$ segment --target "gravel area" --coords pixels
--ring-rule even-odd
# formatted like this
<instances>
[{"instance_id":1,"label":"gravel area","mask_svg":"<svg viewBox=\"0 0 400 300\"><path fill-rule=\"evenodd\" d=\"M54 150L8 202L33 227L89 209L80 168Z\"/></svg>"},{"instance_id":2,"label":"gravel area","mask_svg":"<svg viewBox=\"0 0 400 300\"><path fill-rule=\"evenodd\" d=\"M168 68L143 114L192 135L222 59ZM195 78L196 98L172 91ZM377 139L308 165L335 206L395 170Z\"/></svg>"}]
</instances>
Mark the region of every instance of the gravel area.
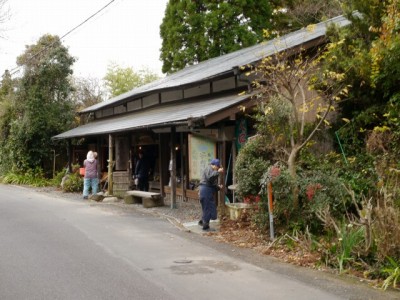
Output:
<instances>
[{"instance_id":1,"label":"gravel area","mask_svg":"<svg viewBox=\"0 0 400 300\"><path fill-rule=\"evenodd\" d=\"M175 219L178 223L183 223L196 221L201 219L201 207L199 202L187 201L189 202L177 201L177 208L171 208L171 204L168 198L164 200L165 205L161 207L145 208L139 204L125 204L122 198L116 202L108 203L97 202L90 200L83 200L82 193L67 193L63 192L59 189L52 187L44 187L42 188L33 188L38 192L49 194L55 197L61 198L65 198L80 201L86 201L89 203L95 203L98 205L116 205L123 208L130 209L134 208L135 209L142 212L146 212L166 217L171 217Z\"/></svg>"},{"instance_id":2,"label":"gravel area","mask_svg":"<svg viewBox=\"0 0 400 300\"><path fill-rule=\"evenodd\" d=\"M201 219L201 208L200 203L178 201L176 207L177 208L171 208L171 204L169 199L165 199L165 205L161 207L157 207L145 209L140 205L139 205L142 209L147 210L170 217L172 217L179 221L180 223L184 223L188 222L197 221Z\"/></svg>"}]
</instances>

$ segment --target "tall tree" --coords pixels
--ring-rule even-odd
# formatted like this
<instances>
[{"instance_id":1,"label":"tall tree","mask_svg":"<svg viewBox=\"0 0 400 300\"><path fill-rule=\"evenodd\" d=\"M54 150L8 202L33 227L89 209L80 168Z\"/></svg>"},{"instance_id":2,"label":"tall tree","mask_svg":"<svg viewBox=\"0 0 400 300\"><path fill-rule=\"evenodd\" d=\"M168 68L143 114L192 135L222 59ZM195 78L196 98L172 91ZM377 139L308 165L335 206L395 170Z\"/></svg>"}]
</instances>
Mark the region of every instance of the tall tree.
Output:
<instances>
[{"instance_id":1,"label":"tall tree","mask_svg":"<svg viewBox=\"0 0 400 300\"><path fill-rule=\"evenodd\" d=\"M342 0L272 0L274 7L273 18L273 29L281 35L293 31L311 24L319 23L325 19L329 19L342 14L343 12L341 5Z\"/></svg>"},{"instance_id":2,"label":"tall tree","mask_svg":"<svg viewBox=\"0 0 400 300\"><path fill-rule=\"evenodd\" d=\"M350 142L357 136L357 141L363 141L367 140L366 135L377 126L380 126L387 121L386 112L392 109L393 101L399 103L400 96L400 75L399 71L400 65L399 13L400 1L396 0L381 1L377 0L366 1L358 0L343 1L347 17L352 21L351 25L339 30L330 30L329 39L335 42L340 41L340 45L330 51L330 58L326 60L326 69L346 74L345 81L353 87L349 90L349 101L344 102L341 106L342 112L345 117L353 120L352 126L342 128L340 134L347 143L353 145L352 149L347 150L356 153L360 151L359 146L364 147L364 142L356 144ZM331 60L337 57L341 60ZM355 132L350 132L355 128Z\"/></svg>"},{"instance_id":3,"label":"tall tree","mask_svg":"<svg viewBox=\"0 0 400 300\"><path fill-rule=\"evenodd\" d=\"M115 63L111 63L108 67L107 72L104 78L105 84L108 89L111 96L114 97L146 84L151 82L160 78L160 76L147 68L143 68L137 71L130 67L121 67Z\"/></svg>"},{"instance_id":4,"label":"tall tree","mask_svg":"<svg viewBox=\"0 0 400 300\"><path fill-rule=\"evenodd\" d=\"M12 164L10 160L3 154L6 152L3 147L10 135L11 125L15 117L15 86L16 80L13 80L9 71L7 69L2 77L0 85L0 174L7 170L11 168Z\"/></svg>"},{"instance_id":5,"label":"tall tree","mask_svg":"<svg viewBox=\"0 0 400 300\"><path fill-rule=\"evenodd\" d=\"M346 154L355 158L352 163L354 170L359 164L359 176L348 177L348 183L355 192L359 194L363 192L369 198L367 203L359 203L363 212L372 207L369 218L373 220L372 228L374 249L379 249L375 261L383 261L382 256L399 258L399 243L392 243L393 237L398 236L398 227L388 220L399 220L399 187L400 127L399 111L400 107L400 0L371 0L367 1L359 0L346 0L345 7L348 18L352 21L351 25L339 31L332 31L330 37L331 41L340 41L340 46L332 50L326 61L330 70L345 71L347 83L351 85L349 101L344 102L342 108L342 115L351 120L348 126L343 126L337 131L345 148ZM361 188L365 183L365 177L372 183L367 190ZM332 58L341 58L332 62ZM367 233L369 242L371 235ZM385 281L389 282L390 276Z\"/></svg>"},{"instance_id":6,"label":"tall tree","mask_svg":"<svg viewBox=\"0 0 400 300\"><path fill-rule=\"evenodd\" d=\"M400 26L400 0L388 0L386 3L385 12L382 16L382 23L380 27L369 29L376 32L379 34L378 39L372 43L371 48L369 52L371 56L372 64L371 82L373 87L380 87L385 97L393 97L395 94L400 102Z\"/></svg>"},{"instance_id":7,"label":"tall tree","mask_svg":"<svg viewBox=\"0 0 400 300\"><path fill-rule=\"evenodd\" d=\"M275 159L284 161L287 165L294 184L294 207L298 207L297 170L297 163L300 151L305 148L318 131L322 129L325 124L329 124L328 116L336 104L347 92L347 88L341 83L345 75L334 72L325 72L320 66L325 57L323 47L315 53L303 53L296 57L291 56L289 52L276 53L273 57L266 57L259 64L255 66L252 72L256 80L252 83L259 92L257 98L259 102L259 113L256 118L258 122L256 126L258 133L264 136L268 141L267 145L276 155Z\"/></svg>"},{"instance_id":8,"label":"tall tree","mask_svg":"<svg viewBox=\"0 0 400 300\"><path fill-rule=\"evenodd\" d=\"M89 78L75 77L71 79L74 89L71 95L71 100L75 103L76 107L76 111L77 111L104 101L106 97L106 91L105 89L97 78Z\"/></svg>"},{"instance_id":9,"label":"tall tree","mask_svg":"<svg viewBox=\"0 0 400 300\"><path fill-rule=\"evenodd\" d=\"M51 137L70 128L74 117L74 108L69 96L72 89L69 78L72 73L72 66L75 60L68 52L67 48L63 46L57 36L45 35L40 38L36 44L27 46L25 52L17 58L17 64L23 71L22 77L18 79L15 94L15 99L13 107L14 119L3 125L10 128L7 138L1 142L1 150L2 160L12 161L12 168L16 171L24 171L38 167L43 169L50 164L52 151L55 146L52 142Z\"/></svg>"},{"instance_id":10,"label":"tall tree","mask_svg":"<svg viewBox=\"0 0 400 300\"><path fill-rule=\"evenodd\" d=\"M9 70L5 70L4 75L3 73L0 87L0 101L3 101L5 96L11 93L13 88L13 82L10 71Z\"/></svg>"},{"instance_id":11,"label":"tall tree","mask_svg":"<svg viewBox=\"0 0 400 300\"><path fill-rule=\"evenodd\" d=\"M225 1L205 0L201 1L181 0L170 0L167 5L164 18L160 28L160 34L162 39L161 58L163 65L162 69L163 73L172 73L185 67L215 57L235 51L255 44L263 40L263 29L271 29L271 21L272 11L269 0L235 0Z\"/></svg>"}]
</instances>

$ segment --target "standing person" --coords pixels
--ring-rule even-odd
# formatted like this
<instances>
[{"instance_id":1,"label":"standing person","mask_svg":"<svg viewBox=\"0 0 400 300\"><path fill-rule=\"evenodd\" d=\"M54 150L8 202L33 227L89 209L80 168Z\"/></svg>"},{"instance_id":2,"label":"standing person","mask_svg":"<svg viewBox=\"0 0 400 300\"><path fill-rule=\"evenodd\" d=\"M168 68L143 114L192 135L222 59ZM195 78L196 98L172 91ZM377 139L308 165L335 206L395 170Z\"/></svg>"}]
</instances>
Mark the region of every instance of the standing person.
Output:
<instances>
[{"instance_id":1,"label":"standing person","mask_svg":"<svg viewBox=\"0 0 400 300\"><path fill-rule=\"evenodd\" d=\"M149 182L148 184L149 176L149 172L150 168L149 163L144 154L141 150L138 155L139 155L139 158L136 164L135 171L135 176L138 180L138 189L142 191L148 191L149 189Z\"/></svg>"},{"instance_id":2,"label":"standing person","mask_svg":"<svg viewBox=\"0 0 400 300\"><path fill-rule=\"evenodd\" d=\"M91 189L92 195L93 195L97 194L98 184L98 178L97 161L95 158L93 151L89 151L87 154L87 158L84 162L83 164L85 168L84 184L83 195L83 199L88 199L90 187Z\"/></svg>"},{"instance_id":3,"label":"standing person","mask_svg":"<svg viewBox=\"0 0 400 300\"><path fill-rule=\"evenodd\" d=\"M213 159L210 164L203 171L200 182L200 201L202 208L202 220L199 221L199 224L205 231L210 229L209 224L210 220L214 220L217 219L217 213L216 204L214 198L214 193L222 188L222 185L218 185L218 180L219 174L223 172L224 169L221 167L219 159Z\"/></svg>"}]
</instances>

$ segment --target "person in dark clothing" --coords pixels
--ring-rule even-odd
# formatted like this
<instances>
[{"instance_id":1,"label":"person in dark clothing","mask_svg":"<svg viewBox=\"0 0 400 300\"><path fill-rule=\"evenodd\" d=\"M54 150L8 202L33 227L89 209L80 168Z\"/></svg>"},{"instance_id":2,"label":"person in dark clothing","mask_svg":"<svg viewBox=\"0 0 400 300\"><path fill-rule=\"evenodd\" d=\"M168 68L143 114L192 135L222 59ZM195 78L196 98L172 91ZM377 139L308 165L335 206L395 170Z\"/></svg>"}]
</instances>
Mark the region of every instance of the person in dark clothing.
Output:
<instances>
[{"instance_id":1,"label":"person in dark clothing","mask_svg":"<svg viewBox=\"0 0 400 300\"><path fill-rule=\"evenodd\" d=\"M148 191L149 189L149 182L148 184L150 167L148 160L144 156L143 152L139 152L139 158L136 164L135 171L135 176L138 180L138 182L137 186L139 190L144 191Z\"/></svg>"},{"instance_id":2,"label":"person in dark clothing","mask_svg":"<svg viewBox=\"0 0 400 300\"><path fill-rule=\"evenodd\" d=\"M214 198L214 193L222 188L222 185L218 185L218 178L220 173L223 173L224 169L221 167L219 159L213 159L210 164L203 170L200 182L200 201L202 209L202 220L199 221L199 225L202 226L203 231L210 230L209 221L217 219L217 213L216 204Z\"/></svg>"}]
</instances>

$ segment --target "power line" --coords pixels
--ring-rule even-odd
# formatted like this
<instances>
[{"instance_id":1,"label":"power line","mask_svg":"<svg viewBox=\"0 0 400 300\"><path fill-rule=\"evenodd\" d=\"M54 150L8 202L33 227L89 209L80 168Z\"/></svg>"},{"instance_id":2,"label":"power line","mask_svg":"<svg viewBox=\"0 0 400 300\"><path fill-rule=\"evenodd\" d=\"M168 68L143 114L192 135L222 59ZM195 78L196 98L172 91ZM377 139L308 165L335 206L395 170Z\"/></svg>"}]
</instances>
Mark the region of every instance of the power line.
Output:
<instances>
[{"instance_id":1,"label":"power line","mask_svg":"<svg viewBox=\"0 0 400 300\"><path fill-rule=\"evenodd\" d=\"M98 14L103 10L116 1L114 0L111 1L99 10L93 14L81 23L69 31L60 38L61 39L65 38L68 35L81 26L87 22L92 18Z\"/></svg>"},{"instance_id":2,"label":"power line","mask_svg":"<svg viewBox=\"0 0 400 300\"><path fill-rule=\"evenodd\" d=\"M62 40L64 38L83 25L98 14L105 9L114 2L117 0L112 0L105 5L78 25L73 28L66 33L55 41L34 55L30 58L27 60L29 61L36 57L51 47L57 42ZM21 67L22 66L18 66L10 70L10 75L12 75L18 72Z\"/></svg>"}]
</instances>

